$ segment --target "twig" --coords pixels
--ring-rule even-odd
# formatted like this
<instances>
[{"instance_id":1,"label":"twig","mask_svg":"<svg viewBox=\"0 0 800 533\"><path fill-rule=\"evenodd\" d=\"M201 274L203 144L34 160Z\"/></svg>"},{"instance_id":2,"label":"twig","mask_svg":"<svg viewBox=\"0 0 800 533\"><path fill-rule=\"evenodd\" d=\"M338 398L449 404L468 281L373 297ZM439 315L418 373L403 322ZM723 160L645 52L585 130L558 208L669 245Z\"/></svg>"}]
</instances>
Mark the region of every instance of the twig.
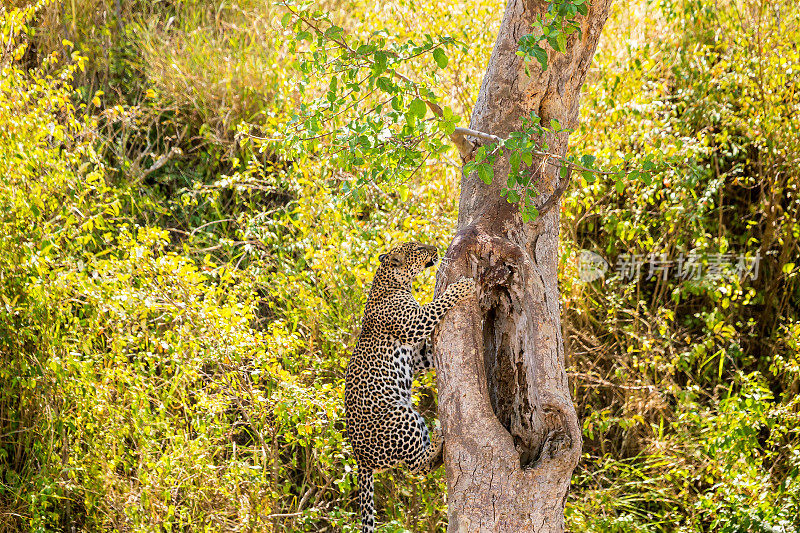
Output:
<instances>
[{"instance_id":1,"label":"twig","mask_svg":"<svg viewBox=\"0 0 800 533\"><path fill-rule=\"evenodd\" d=\"M320 35L324 36L325 34L321 29L308 19L300 14L300 13L294 10L285 1L281 3L290 11L290 12ZM339 40L335 38L330 39L331 40L352 54L356 52L343 40Z\"/></svg>"},{"instance_id":2,"label":"twig","mask_svg":"<svg viewBox=\"0 0 800 533\"><path fill-rule=\"evenodd\" d=\"M232 222L236 222L236 220L231 218L227 218L225 219L211 221L195 228L191 231L190 235L193 235L200 230L208 226L221 223Z\"/></svg>"},{"instance_id":3,"label":"twig","mask_svg":"<svg viewBox=\"0 0 800 533\"><path fill-rule=\"evenodd\" d=\"M191 250L194 253L205 253L219 249L228 246L234 246L245 245L249 244L254 245L262 249L266 248L262 241L255 239L239 241L230 241L222 243L209 247L201 249Z\"/></svg>"},{"instance_id":4,"label":"twig","mask_svg":"<svg viewBox=\"0 0 800 533\"><path fill-rule=\"evenodd\" d=\"M139 178L140 182L150 174L156 171L161 168L169 162L174 156L183 154L183 151L179 147L175 146L176 147L172 147L168 153L163 155L151 165L148 169L141 172L141 176Z\"/></svg>"},{"instance_id":5,"label":"twig","mask_svg":"<svg viewBox=\"0 0 800 533\"><path fill-rule=\"evenodd\" d=\"M567 175L560 180L559 184L550 196L538 210L540 217L546 214L556 203L568 188L570 181L572 172L572 168L568 166Z\"/></svg>"},{"instance_id":6,"label":"twig","mask_svg":"<svg viewBox=\"0 0 800 533\"><path fill-rule=\"evenodd\" d=\"M653 385L635 386L617 384L594 375L585 373L575 372L567 372L568 376L589 381L599 385L627 390L646 390L650 392L657 392L657 388Z\"/></svg>"}]
</instances>

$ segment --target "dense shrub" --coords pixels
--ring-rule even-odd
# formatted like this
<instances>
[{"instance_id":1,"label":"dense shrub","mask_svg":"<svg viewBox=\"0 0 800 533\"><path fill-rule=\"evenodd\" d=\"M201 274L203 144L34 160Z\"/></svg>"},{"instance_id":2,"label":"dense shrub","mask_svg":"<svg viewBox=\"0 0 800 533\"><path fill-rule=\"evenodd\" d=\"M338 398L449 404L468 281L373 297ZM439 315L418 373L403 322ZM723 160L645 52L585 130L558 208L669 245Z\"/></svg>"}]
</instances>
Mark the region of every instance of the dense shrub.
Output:
<instances>
[{"instance_id":1,"label":"dense shrub","mask_svg":"<svg viewBox=\"0 0 800 533\"><path fill-rule=\"evenodd\" d=\"M586 87L578 150L593 153L606 165L627 156L634 167L638 158L652 152L664 162L652 185L632 180L623 195L602 180L576 188L567 204L567 256L588 248L618 267L637 253L643 260L642 272L627 279L611 270L605 280L587 284L565 276L565 316L570 333L575 392L584 422L586 455L569 513L577 529L599 531L689 530L716 531L797 531L800 500L797 367L796 336L800 297L795 260L798 232L797 189L797 130L800 105L791 80L798 75L796 41L800 33L797 17L786 4L666 2L636 6L647 11L617 31L622 36L597 54L597 79ZM676 273L678 259L693 253L705 273L696 279L680 279ZM757 277L736 271L740 259L752 265L759 256ZM673 261L669 274L651 276L650 265L660 266L664 257ZM718 264L730 264L714 276Z\"/></svg>"}]
</instances>

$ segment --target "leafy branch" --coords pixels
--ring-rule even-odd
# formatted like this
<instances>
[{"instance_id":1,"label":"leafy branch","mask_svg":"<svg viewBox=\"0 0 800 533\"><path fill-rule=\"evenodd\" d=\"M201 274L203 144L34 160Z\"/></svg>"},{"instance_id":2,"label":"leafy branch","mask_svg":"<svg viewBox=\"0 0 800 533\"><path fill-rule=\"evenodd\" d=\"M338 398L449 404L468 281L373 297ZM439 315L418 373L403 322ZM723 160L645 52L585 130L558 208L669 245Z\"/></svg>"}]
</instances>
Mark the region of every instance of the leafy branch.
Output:
<instances>
[{"instance_id":1,"label":"leafy branch","mask_svg":"<svg viewBox=\"0 0 800 533\"><path fill-rule=\"evenodd\" d=\"M520 204L520 210L524 221L531 221L547 212L567 189L573 171L578 171L588 183L592 183L600 176L608 176L615 180L615 185L620 193L623 186L622 179L626 176L640 179L648 185L652 182L650 171L655 168L655 163L648 159L643 162L643 170L627 171L622 167L616 167L610 170L601 170L594 167L596 157L589 155L582 155L579 159L574 156L565 157L549 152L547 143L539 140L547 136L570 131L562 128L557 120L551 120L549 126L542 126L540 117L534 114L524 119L521 131L511 133L507 139L472 130L465 129L465 135L473 136L488 143L477 148L474 158L464 165L464 173L476 172L484 183L491 184L494 178L494 167L498 157L503 153L508 153L510 169L506 183L499 193L511 203ZM546 165L554 166L559 169L560 183L541 207L537 208L534 201L541 193L539 178L543 173L535 171L540 170Z\"/></svg>"},{"instance_id":2,"label":"leafy branch","mask_svg":"<svg viewBox=\"0 0 800 533\"><path fill-rule=\"evenodd\" d=\"M588 15L587 0L550 0L546 14L538 18L531 26L531 33L523 36L520 40L517 55L523 57L527 74L529 74L529 63L534 59L540 63L542 71L546 71L548 66L548 58L547 51L539 43L546 42L557 52L566 53L566 43L569 36L575 33L580 39L581 29L577 21L577 15Z\"/></svg>"},{"instance_id":3,"label":"leafy branch","mask_svg":"<svg viewBox=\"0 0 800 533\"><path fill-rule=\"evenodd\" d=\"M459 151L466 173L476 172L487 185L493 181L496 158L502 154L509 157L510 174L500 193L511 203L518 204L524 221L530 221L550 209L567 188L573 171L578 171L589 184L600 176L612 176L618 190L622 190L622 177L632 174L649 184L653 163L647 162L644 171L627 172L620 167L605 172L594 167L595 158L589 155L564 157L550 152L545 138L565 131L555 119L545 128L537 115L524 118L521 131L512 133L504 139L490 133L457 126L460 119L449 107L440 105L438 96L426 85L415 81L399 71L399 66L429 53L437 69L445 69L449 62L446 49L457 44L453 38L424 35L422 42L391 42L379 31L364 40L349 36L324 12L316 10L310 2L283 0L279 3L287 10L280 22L296 34L289 44L291 51L302 51L299 69L307 77L298 84L301 94L314 89L322 93L312 103L301 102L284 127L282 138L269 140L278 143L275 149L290 154L325 152L332 163L350 175L359 176L356 185L399 177L407 179L414 175L429 157L445 153L449 148L445 136ZM530 62L536 60L546 71L548 55L541 43L547 43L557 52L566 52L567 37L581 32L577 16L589 13L585 0L552 0L547 13L532 25L532 33L520 39L518 55L524 59L526 71ZM541 195L538 170L552 165L560 169L561 183L538 209L534 201ZM317 80L330 78L326 88Z\"/></svg>"}]
</instances>

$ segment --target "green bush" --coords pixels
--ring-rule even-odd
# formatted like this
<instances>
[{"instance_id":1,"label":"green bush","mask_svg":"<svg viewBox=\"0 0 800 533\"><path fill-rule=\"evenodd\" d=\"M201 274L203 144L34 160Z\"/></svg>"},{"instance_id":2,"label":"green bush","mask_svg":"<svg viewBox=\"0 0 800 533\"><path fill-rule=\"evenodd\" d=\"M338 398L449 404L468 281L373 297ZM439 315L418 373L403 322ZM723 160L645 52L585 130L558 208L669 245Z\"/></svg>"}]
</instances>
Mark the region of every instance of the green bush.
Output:
<instances>
[{"instance_id":1,"label":"green bush","mask_svg":"<svg viewBox=\"0 0 800 533\"><path fill-rule=\"evenodd\" d=\"M633 168L641 157L654 153L662 162L651 185L632 181L622 194L602 180L576 188L567 203L568 255L574 258L580 248L595 251L619 266L624 254L671 258L694 251L706 270L724 253L733 264L716 279L710 276L695 280L649 278L648 263L632 281L610 272L605 281L586 284L564 275L566 319L574 342L575 392L584 422L586 454L569 508L570 520L582 531L796 531L798 526L798 406L795 337L800 291L794 257L798 237L796 137L798 103L791 81L798 73L794 43L800 35L798 18L787 4L664 2L633 6L647 22L614 29L618 37L597 54L598 79L587 85L577 151L597 154L601 167L626 157ZM740 277L733 271L740 255L751 259L760 255L758 278Z\"/></svg>"}]
</instances>

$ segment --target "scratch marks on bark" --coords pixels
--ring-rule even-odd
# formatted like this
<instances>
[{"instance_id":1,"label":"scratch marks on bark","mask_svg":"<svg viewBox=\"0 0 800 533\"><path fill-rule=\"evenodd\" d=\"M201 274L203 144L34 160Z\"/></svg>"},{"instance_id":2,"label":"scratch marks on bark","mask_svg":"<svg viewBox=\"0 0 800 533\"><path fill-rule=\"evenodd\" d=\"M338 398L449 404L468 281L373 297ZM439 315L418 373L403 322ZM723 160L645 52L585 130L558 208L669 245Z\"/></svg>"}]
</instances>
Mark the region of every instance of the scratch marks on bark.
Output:
<instances>
[{"instance_id":1,"label":"scratch marks on bark","mask_svg":"<svg viewBox=\"0 0 800 533\"><path fill-rule=\"evenodd\" d=\"M463 473L461 466L464 462L463 452L458 454L459 455L459 459L457 464L458 468L458 472L455 479L454 486L458 487Z\"/></svg>"},{"instance_id":2,"label":"scratch marks on bark","mask_svg":"<svg viewBox=\"0 0 800 533\"><path fill-rule=\"evenodd\" d=\"M495 505L497 497L493 490L494 470L492 470L491 474L491 478L489 484L489 493L491 494L492 502L493 522L496 523L497 519L496 513L496 509Z\"/></svg>"}]
</instances>

